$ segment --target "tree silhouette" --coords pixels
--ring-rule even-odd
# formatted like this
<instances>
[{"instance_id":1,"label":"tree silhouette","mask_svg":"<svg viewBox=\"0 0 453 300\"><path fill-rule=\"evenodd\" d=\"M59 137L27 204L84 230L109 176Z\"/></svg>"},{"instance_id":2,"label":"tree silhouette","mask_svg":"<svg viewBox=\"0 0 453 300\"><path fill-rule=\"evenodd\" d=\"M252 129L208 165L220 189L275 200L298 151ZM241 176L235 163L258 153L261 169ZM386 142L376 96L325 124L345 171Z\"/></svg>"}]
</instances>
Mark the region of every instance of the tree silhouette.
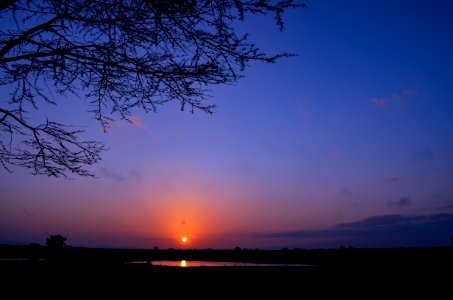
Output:
<instances>
[{"instance_id":1,"label":"tree silhouette","mask_svg":"<svg viewBox=\"0 0 453 300\"><path fill-rule=\"evenodd\" d=\"M46 244L49 249L55 250L62 249L66 244L66 242L67 238L61 235L50 235L46 240Z\"/></svg>"},{"instance_id":2,"label":"tree silhouette","mask_svg":"<svg viewBox=\"0 0 453 300\"><path fill-rule=\"evenodd\" d=\"M138 108L147 112L156 111L158 106L171 101L177 101L181 109L200 110L211 114L216 106L207 102L207 90L210 85L233 83L241 77L240 73L252 61L272 62L290 54L282 53L272 56L266 54L248 40L248 35L238 35L234 24L251 14L274 14L277 26L283 30L282 14L286 9L306 6L293 1L245 0L202 1L188 0L74 0L70 1L52 0L3 0L0 5L0 18L6 21L0 29L0 86L10 94L9 99L1 99L0 116L0 164L10 172L13 165L29 169L32 174L44 174L49 176L64 177L71 173L83 176L94 176L85 167L99 161L101 152L107 149L103 143L91 140L80 141L82 131L46 118L44 122L39 122L35 111L30 119L30 110L37 110L42 103L57 104L60 97L73 93L88 100L95 118L100 121L103 129L107 130L114 117L129 120L132 109Z\"/></svg>"},{"instance_id":3,"label":"tree silhouette","mask_svg":"<svg viewBox=\"0 0 453 300\"><path fill-rule=\"evenodd\" d=\"M59 234L57 235L51 235L47 238L46 239L47 253L47 257L50 263L56 263L61 262L64 258L64 247L66 246L66 242L67 238Z\"/></svg>"}]
</instances>

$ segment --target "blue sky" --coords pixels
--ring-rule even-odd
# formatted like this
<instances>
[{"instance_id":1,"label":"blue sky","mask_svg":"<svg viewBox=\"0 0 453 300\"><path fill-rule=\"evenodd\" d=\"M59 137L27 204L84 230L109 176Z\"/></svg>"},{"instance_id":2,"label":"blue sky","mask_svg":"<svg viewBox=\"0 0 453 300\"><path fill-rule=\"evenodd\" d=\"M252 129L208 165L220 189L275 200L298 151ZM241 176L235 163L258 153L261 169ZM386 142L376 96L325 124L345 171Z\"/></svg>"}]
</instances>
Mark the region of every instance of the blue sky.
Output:
<instances>
[{"instance_id":1,"label":"blue sky","mask_svg":"<svg viewBox=\"0 0 453 300\"><path fill-rule=\"evenodd\" d=\"M178 247L177 239L183 234L188 235L194 248L253 247L271 248L292 247L339 247L342 239L329 239L323 232L341 224L350 224L373 217L396 216L407 219L447 214L445 225L453 212L453 40L453 3L446 1L307 1L308 8L285 13L285 30L280 33L271 18L251 17L237 29L249 32L252 41L271 54L286 50L299 56L281 59L276 65L253 63L236 85L212 87L210 101L218 105L215 114L179 112L178 105L169 104L150 114L134 111L131 124L118 120L105 135L87 110L87 103L71 96L56 107L41 106L40 112L71 124L85 126L88 136L105 141L110 149L93 169L99 179L76 178L69 180L30 176L17 169L12 175L0 169L0 241L43 242L49 234L64 234L73 245L141 247ZM453 228L444 231L433 225L428 226L438 233L435 238L427 238L404 227L395 228L396 238L374 240L372 235L349 239L355 246L448 245ZM320 236L313 239L303 234L275 235L279 232L311 232ZM409 232L418 238L408 241L402 238Z\"/></svg>"}]
</instances>

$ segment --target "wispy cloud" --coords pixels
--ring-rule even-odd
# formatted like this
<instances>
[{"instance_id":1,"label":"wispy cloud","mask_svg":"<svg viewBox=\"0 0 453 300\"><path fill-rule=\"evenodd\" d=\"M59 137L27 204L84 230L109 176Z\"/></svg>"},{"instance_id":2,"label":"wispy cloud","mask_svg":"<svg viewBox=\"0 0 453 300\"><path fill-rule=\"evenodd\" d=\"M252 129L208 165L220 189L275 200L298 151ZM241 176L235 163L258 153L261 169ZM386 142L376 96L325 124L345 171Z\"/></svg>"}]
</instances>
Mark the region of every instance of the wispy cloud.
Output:
<instances>
[{"instance_id":1,"label":"wispy cloud","mask_svg":"<svg viewBox=\"0 0 453 300\"><path fill-rule=\"evenodd\" d=\"M443 205L439 206L438 209L453 209L453 200L449 200L447 201L443 201Z\"/></svg>"},{"instance_id":2,"label":"wispy cloud","mask_svg":"<svg viewBox=\"0 0 453 300\"><path fill-rule=\"evenodd\" d=\"M369 100L370 104L380 109L384 109L385 108L389 105L389 101L387 99L383 98L374 98Z\"/></svg>"},{"instance_id":3,"label":"wispy cloud","mask_svg":"<svg viewBox=\"0 0 453 300\"><path fill-rule=\"evenodd\" d=\"M351 243L355 245L378 246L394 245L406 246L445 245L449 243L449 239L453 225L453 214L412 215L408 216L394 214L390 215L372 216L355 222L339 224L327 229L321 230L309 230L287 231L257 234L261 237L272 238L281 238L300 239L301 243L311 240L319 240L336 242L339 241L345 244Z\"/></svg>"},{"instance_id":4,"label":"wispy cloud","mask_svg":"<svg viewBox=\"0 0 453 300\"><path fill-rule=\"evenodd\" d=\"M449 205L440 206L439 209L453 209L453 204L449 204Z\"/></svg>"},{"instance_id":5,"label":"wispy cloud","mask_svg":"<svg viewBox=\"0 0 453 300\"><path fill-rule=\"evenodd\" d=\"M414 97L419 94L418 90L417 90L413 88L408 88L403 91L403 95L409 97Z\"/></svg>"},{"instance_id":6,"label":"wispy cloud","mask_svg":"<svg viewBox=\"0 0 453 300\"><path fill-rule=\"evenodd\" d=\"M112 120L112 121L107 131L108 135L115 135L126 132L130 133L130 130L137 130L145 134L149 137L154 140L158 140L159 138L157 134L153 132L139 116L135 115L131 115L125 120Z\"/></svg>"},{"instance_id":7,"label":"wispy cloud","mask_svg":"<svg viewBox=\"0 0 453 300\"><path fill-rule=\"evenodd\" d=\"M406 106L408 102L418 98L422 96L419 90L410 87L400 91L394 92L387 96L383 97L376 97L369 100L369 104L379 109L383 109L388 107L394 104L398 104L402 107Z\"/></svg>"},{"instance_id":8,"label":"wispy cloud","mask_svg":"<svg viewBox=\"0 0 453 300\"><path fill-rule=\"evenodd\" d=\"M21 212L22 216L26 217L27 218L34 218L35 216L35 214L27 209L22 209Z\"/></svg>"},{"instance_id":9,"label":"wispy cloud","mask_svg":"<svg viewBox=\"0 0 453 300\"><path fill-rule=\"evenodd\" d=\"M276 200L280 201L283 200L284 196L283 192L279 189L272 189L268 194L268 199L272 200Z\"/></svg>"},{"instance_id":10,"label":"wispy cloud","mask_svg":"<svg viewBox=\"0 0 453 300\"><path fill-rule=\"evenodd\" d=\"M392 93L391 98L392 96L392 100L404 107L406 106L408 102L416 97L420 94L420 92L414 88L408 88L406 89L405 89L400 92L396 92Z\"/></svg>"},{"instance_id":11,"label":"wispy cloud","mask_svg":"<svg viewBox=\"0 0 453 300\"><path fill-rule=\"evenodd\" d=\"M410 198L407 196L401 198L397 201L390 201L386 202L386 205L389 207L396 208L400 208L408 206L411 204Z\"/></svg>"},{"instance_id":12,"label":"wispy cloud","mask_svg":"<svg viewBox=\"0 0 453 300\"><path fill-rule=\"evenodd\" d=\"M131 115L128 119L133 126L144 131L150 138L154 139L158 139L158 136L148 128L141 118L135 115Z\"/></svg>"},{"instance_id":13,"label":"wispy cloud","mask_svg":"<svg viewBox=\"0 0 453 300\"><path fill-rule=\"evenodd\" d=\"M308 120L310 116L308 111L305 105L299 104L297 107L297 112L301 115L304 120Z\"/></svg>"},{"instance_id":14,"label":"wispy cloud","mask_svg":"<svg viewBox=\"0 0 453 300\"><path fill-rule=\"evenodd\" d=\"M146 126L143 122L138 116L133 115L129 117L129 121L135 126L139 128L144 129L146 130L147 128Z\"/></svg>"},{"instance_id":15,"label":"wispy cloud","mask_svg":"<svg viewBox=\"0 0 453 300\"><path fill-rule=\"evenodd\" d=\"M133 179L137 180L141 180L142 179L142 175L140 171L136 170L132 170L130 171L130 175Z\"/></svg>"},{"instance_id":16,"label":"wispy cloud","mask_svg":"<svg viewBox=\"0 0 453 300\"><path fill-rule=\"evenodd\" d=\"M328 155L332 158L336 160L336 159L340 159L343 155L343 151L340 149L338 148L336 149Z\"/></svg>"},{"instance_id":17,"label":"wispy cloud","mask_svg":"<svg viewBox=\"0 0 453 300\"><path fill-rule=\"evenodd\" d=\"M423 150L419 151L414 154L414 158L419 161L424 162L434 161L434 156L432 151L431 148L427 147Z\"/></svg>"},{"instance_id":18,"label":"wispy cloud","mask_svg":"<svg viewBox=\"0 0 453 300\"><path fill-rule=\"evenodd\" d=\"M104 167L101 167L100 170L103 176L107 178L119 181L125 181L125 177L121 174L110 170Z\"/></svg>"},{"instance_id":19,"label":"wispy cloud","mask_svg":"<svg viewBox=\"0 0 453 300\"><path fill-rule=\"evenodd\" d=\"M346 197L351 197L352 195L352 194L348 188L344 188L342 189L338 192L339 196Z\"/></svg>"},{"instance_id":20,"label":"wispy cloud","mask_svg":"<svg viewBox=\"0 0 453 300\"><path fill-rule=\"evenodd\" d=\"M400 185L402 183L400 178L394 177L390 178L387 178L383 181L387 184L394 185Z\"/></svg>"}]
</instances>

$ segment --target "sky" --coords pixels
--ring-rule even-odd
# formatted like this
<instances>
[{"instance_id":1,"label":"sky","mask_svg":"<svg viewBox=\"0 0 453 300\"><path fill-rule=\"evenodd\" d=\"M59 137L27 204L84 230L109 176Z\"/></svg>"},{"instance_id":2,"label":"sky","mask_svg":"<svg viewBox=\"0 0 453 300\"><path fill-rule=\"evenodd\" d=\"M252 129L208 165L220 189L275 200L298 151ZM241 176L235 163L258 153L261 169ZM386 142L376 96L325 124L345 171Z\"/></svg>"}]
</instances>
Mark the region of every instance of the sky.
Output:
<instances>
[{"instance_id":1,"label":"sky","mask_svg":"<svg viewBox=\"0 0 453 300\"><path fill-rule=\"evenodd\" d=\"M251 40L268 53L289 52L299 56L282 59L275 64L252 63L236 85L212 86L210 102L217 104L216 114L180 112L178 105L168 104L159 108L157 113L132 112L131 123L117 120L106 134L88 112L87 103L74 97L63 98L58 106L39 109L55 119L84 127L87 137L104 141L109 148L101 162L91 169L99 178L74 178L70 180L30 175L18 168L11 174L0 168L0 243L43 243L49 234L62 234L68 238L67 243L74 246L144 248L259 248L266 249L295 248L335 248L341 245L359 247L385 247L449 245L453 230L453 58L453 3L449 1L373 1L320 1L307 1L307 8L284 13L285 30L280 32L271 18L251 17L237 29L249 32ZM183 235L189 239L184 245L180 240Z\"/></svg>"}]
</instances>

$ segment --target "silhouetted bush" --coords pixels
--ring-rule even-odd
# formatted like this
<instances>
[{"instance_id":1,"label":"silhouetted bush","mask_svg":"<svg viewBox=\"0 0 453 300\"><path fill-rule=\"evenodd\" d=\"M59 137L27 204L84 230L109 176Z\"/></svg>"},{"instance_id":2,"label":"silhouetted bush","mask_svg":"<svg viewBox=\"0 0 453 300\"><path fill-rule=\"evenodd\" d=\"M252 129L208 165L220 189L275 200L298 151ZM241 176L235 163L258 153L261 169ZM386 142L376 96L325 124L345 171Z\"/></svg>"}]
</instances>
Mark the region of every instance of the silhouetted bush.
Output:
<instances>
[{"instance_id":1,"label":"silhouetted bush","mask_svg":"<svg viewBox=\"0 0 453 300\"><path fill-rule=\"evenodd\" d=\"M57 235L50 235L46 240L48 259L49 261L54 263L63 260L63 248L66 246L66 242L67 238L59 234Z\"/></svg>"},{"instance_id":2,"label":"silhouetted bush","mask_svg":"<svg viewBox=\"0 0 453 300\"><path fill-rule=\"evenodd\" d=\"M67 238L61 235L50 235L46 240L46 244L49 249L60 249L66 246L66 242Z\"/></svg>"}]
</instances>

